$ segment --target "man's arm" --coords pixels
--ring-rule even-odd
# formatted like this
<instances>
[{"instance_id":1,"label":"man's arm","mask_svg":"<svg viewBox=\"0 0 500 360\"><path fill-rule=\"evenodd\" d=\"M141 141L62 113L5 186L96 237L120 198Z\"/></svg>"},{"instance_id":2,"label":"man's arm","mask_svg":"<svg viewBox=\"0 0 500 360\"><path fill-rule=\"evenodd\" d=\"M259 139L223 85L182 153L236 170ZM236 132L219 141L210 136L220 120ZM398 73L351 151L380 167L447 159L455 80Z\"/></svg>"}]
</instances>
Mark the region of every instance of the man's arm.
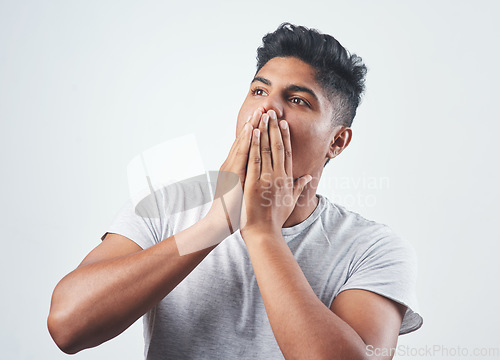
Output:
<instances>
[{"instance_id":1,"label":"man's arm","mask_svg":"<svg viewBox=\"0 0 500 360\"><path fill-rule=\"evenodd\" d=\"M329 308L322 303L312 289L281 234L242 230L245 239L261 294L272 329L285 359L391 359L392 356L382 357L368 356L372 354L387 354L396 346L399 330L406 307L374 293L362 290L347 290L339 294Z\"/></svg>"},{"instance_id":2,"label":"man's arm","mask_svg":"<svg viewBox=\"0 0 500 360\"><path fill-rule=\"evenodd\" d=\"M47 323L50 333L57 345L66 353L75 353L83 349L96 346L116 336L122 332L166 296L228 235L232 226L234 231L238 228L241 203L241 191L228 191L234 187L236 177L236 187L243 185L245 177L252 127L258 122L263 110L259 108L240 133L233 144L226 160L220 169L214 200L207 216L189 228L144 250L127 237L110 233L83 261L77 268L62 279L57 285L53 293L50 311Z\"/></svg>"},{"instance_id":3,"label":"man's arm","mask_svg":"<svg viewBox=\"0 0 500 360\"><path fill-rule=\"evenodd\" d=\"M50 311L47 324L52 337L62 351L73 354L83 349L96 346L120 334L168 294L176 286L214 249L216 245L185 255L180 256L174 235L151 247L143 250L128 238L115 234L108 234L101 244L92 251L77 268L62 279L57 285L53 293ZM227 224L205 218L196 224L180 233L184 241L208 241L213 244L222 241L227 233Z\"/></svg>"}]
</instances>

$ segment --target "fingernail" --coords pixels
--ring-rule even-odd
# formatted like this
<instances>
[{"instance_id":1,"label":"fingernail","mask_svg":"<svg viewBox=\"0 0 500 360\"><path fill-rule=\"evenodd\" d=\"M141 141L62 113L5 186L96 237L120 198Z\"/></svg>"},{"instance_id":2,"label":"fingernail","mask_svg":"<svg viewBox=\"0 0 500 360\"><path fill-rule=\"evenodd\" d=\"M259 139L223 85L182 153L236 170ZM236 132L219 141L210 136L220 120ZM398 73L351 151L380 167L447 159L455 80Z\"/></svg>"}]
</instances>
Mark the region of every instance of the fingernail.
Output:
<instances>
[{"instance_id":1,"label":"fingernail","mask_svg":"<svg viewBox=\"0 0 500 360\"><path fill-rule=\"evenodd\" d=\"M274 110L270 110L269 112L268 110L268 113L271 119L275 120L277 118L276 116L276 112Z\"/></svg>"},{"instance_id":2,"label":"fingernail","mask_svg":"<svg viewBox=\"0 0 500 360\"><path fill-rule=\"evenodd\" d=\"M266 127L268 124L269 116L266 114L265 113L262 117L262 121L263 121Z\"/></svg>"},{"instance_id":3,"label":"fingernail","mask_svg":"<svg viewBox=\"0 0 500 360\"><path fill-rule=\"evenodd\" d=\"M280 123L280 125L282 129L286 129L287 127L288 126L286 121L284 120L283 119Z\"/></svg>"},{"instance_id":4,"label":"fingernail","mask_svg":"<svg viewBox=\"0 0 500 360\"><path fill-rule=\"evenodd\" d=\"M254 129L253 131L254 137L255 135L258 139L260 135L260 133L259 129Z\"/></svg>"}]
</instances>

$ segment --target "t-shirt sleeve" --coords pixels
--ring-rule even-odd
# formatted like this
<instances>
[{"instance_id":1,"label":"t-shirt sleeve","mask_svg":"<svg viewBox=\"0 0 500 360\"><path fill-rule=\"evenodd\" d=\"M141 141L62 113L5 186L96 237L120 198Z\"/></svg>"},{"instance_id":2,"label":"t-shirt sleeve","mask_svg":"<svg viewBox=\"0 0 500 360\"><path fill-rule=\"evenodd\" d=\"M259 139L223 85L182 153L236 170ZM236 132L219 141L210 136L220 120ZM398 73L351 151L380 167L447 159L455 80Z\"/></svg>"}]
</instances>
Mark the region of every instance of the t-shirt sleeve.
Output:
<instances>
[{"instance_id":1,"label":"t-shirt sleeve","mask_svg":"<svg viewBox=\"0 0 500 360\"><path fill-rule=\"evenodd\" d=\"M407 306L406 312L403 319L399 334L406 334L418 329L423 325L423 320L419 312L416 294L417 266L417 258L415 250L410 243L402 239L386 227L382 234L377 234L377 239L354 261L345 284L340 288L339 292L350 289L361 289L373 292Z\"/></svg>"},{"instance_id":2,"label":"t-shirt sleeve","mask_svg":"<svg viewBox=\"0 0 500 360\"><path fill-rule=\"evenodd\" d=\"M156 197L152 197L150 203L146 205L140 203L138 206L134 206L133 201L129 199L122 207L116 215L111 224L101 238L103 241L108 233L115 233L127 237L139 245L143 250L161 241L166 232L163 228L164 222L158 212L158 205Z\"/></svg>"}]
</instances>

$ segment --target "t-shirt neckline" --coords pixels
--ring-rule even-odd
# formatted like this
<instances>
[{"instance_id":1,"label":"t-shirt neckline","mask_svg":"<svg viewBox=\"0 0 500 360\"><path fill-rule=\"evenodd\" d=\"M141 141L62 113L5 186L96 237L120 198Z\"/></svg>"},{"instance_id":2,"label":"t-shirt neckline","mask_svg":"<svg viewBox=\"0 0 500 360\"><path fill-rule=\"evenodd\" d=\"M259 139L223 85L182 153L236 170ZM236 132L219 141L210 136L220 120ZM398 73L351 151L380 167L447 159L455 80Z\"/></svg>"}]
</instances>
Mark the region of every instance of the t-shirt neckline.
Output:
<instances>
[{"instance_id":1,"label":"t-shirt neckline","mask_svg":"<svg viewBox=\"0 0 500 360\"><path fill-rule=\"evenodd\" d=\"M316 194L319 200L317 205L313 212L303 221L293 226L281 229L282 235L285 237L297 234L301 232L313 223L320 215L325 208L326 202L325 197L320 194Z\"/></svg>"}]
</instances>

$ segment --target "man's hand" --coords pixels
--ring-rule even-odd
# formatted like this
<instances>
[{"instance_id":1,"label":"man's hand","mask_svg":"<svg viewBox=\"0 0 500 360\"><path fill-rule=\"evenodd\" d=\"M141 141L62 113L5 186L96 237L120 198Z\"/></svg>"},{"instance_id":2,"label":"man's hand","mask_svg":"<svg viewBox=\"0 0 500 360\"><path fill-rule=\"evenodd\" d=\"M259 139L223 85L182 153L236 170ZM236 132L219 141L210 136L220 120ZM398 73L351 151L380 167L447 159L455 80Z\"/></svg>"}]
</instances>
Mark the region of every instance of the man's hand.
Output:
<instances>
[{"instance_id":1,"label":"man's hand","mask_svg":"<svg viewBox=\"0 0 500 360\"><path fill-rule=\"evenodd\" d=\"M310 175L302 176L293 183L292 152L289 127L286 120L281 120L279 125L275 111L271 110L262 115L258 128L253 130L249 156L247 174L243 192L244 200L244 208L242 214L242 232L252 229L260 232L281 233L281 228L293 210L297 201L305 186L311 179Z\"/></svg>"},{"instance_id":2,"label":"man's hand","mask_svg":"<svg viewBox=\"0 0 500 360\"><path fill-rule=\"evenodd\" d=\"M257 126L264 110L260 106L249 119L235 140L226 159L219 170L214 200L207 216L210 219L217 221L224 219L227 223L231 234L240 227L240 217L242 200L247 168L247 164L252 134L252 129Z\"/></svg>"}]
</instances>

